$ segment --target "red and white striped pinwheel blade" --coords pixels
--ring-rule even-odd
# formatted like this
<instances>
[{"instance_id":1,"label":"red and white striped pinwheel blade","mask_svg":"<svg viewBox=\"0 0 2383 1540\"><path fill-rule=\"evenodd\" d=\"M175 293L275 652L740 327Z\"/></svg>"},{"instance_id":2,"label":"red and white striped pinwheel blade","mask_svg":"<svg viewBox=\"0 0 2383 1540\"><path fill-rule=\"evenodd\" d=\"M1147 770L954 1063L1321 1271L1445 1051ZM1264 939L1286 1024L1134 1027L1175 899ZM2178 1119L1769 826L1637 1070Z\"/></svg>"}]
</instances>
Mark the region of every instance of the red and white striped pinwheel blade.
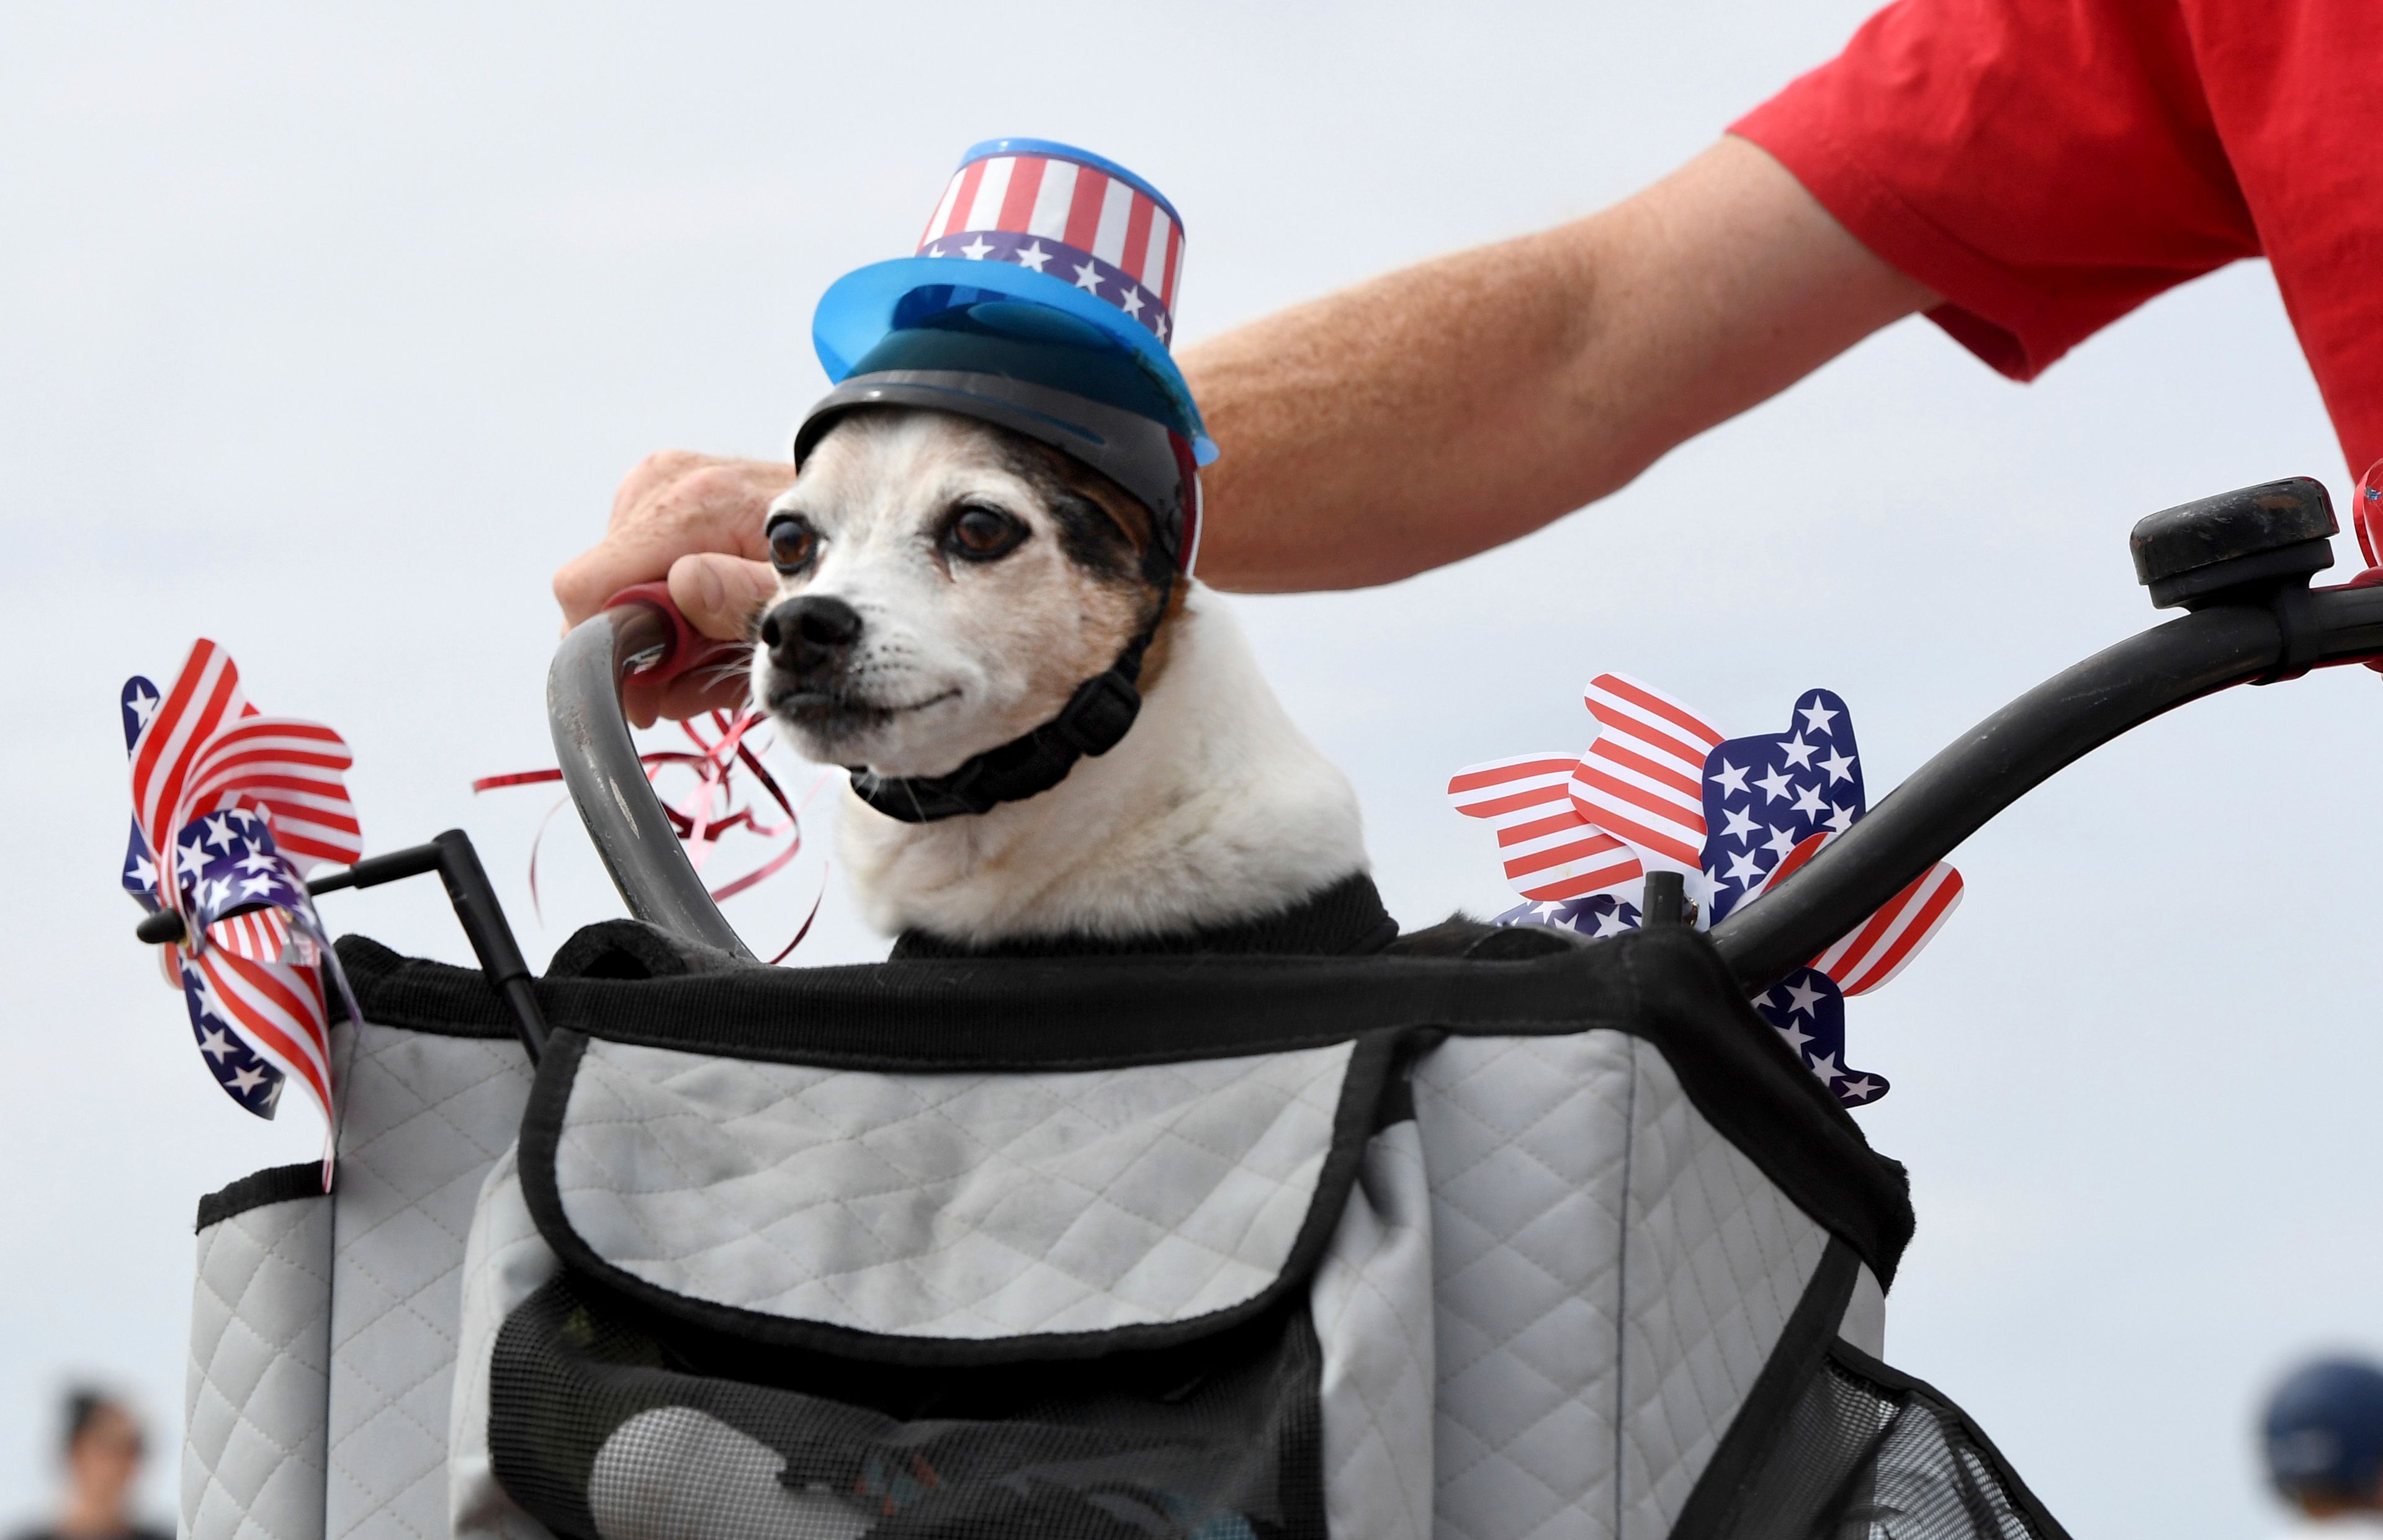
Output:
<instances>
[{"instance_id":1,"label":"red and white striped pinwheel blade","mask_svg":"<svg viewBox=\"0 0 2383 1540\"><path fill-rule=\"evenodd\" d=\"M1877 911L1860 928L1822 953L1811 966L1837 981L1847 997L1875 990L1899 974L1946 922L1961 898L1965 885L1956 868L1938 861Z\"/></svg>"},{"instance_id":2,"label":"red and white striped pinwheel blade","mask_svg":"<svg viewBox=\"0 0 2383 1540\"><path fill-rule=\"evenodd\" d=\"M1952 865L1938 861L1859 925L1815 957L1809 966L1829 977L1847 997L1875 990L1897 976L1943 927L1964 894L1964 880ZM1764 895L1811 859L1825 844L1838 836L1834 831L1809 836L1783 858L1747 902Z\"/></svg>"},{"instance_id":3,"label":"red and white striped pinwheel blade","mask_svg":"<svg viewBox=\"0 0 2383 1540\"><path fill-rule=\"evenodd\" d=\"M135 821L162 867L171 863L171 842L186 820L174 817L181 803L191 765L223 726L253 712L241 691L238 671L228 653L206 638L197 640L179 674L155 707L130 754L130 776ZM172 893L169 881L159 882L160 893Z\"/></svg>"},{"instance_id":4,"label":"red and white striped pinwheel blade","mask_svg":"<svg viewBox=\"0 0 2383 1540\"><path fill-rule=\"evenodd\" d=\"M1573 804L1569 789L1577 757L1559 754L1524 755L1467 767L1451 777L1447 795L1459 812L1489 822L1497 832L1505 874L1516 893L1534 901L1560 902L1610 891L1635 893L1645 869L1627 846L1587 821Z\"/></svg>"},{"instance_id":5,"label":"red and white striped pinwheel blade","mask_svg":"<svg viewBox=\"0 0 2383 1540\"><path fill-rule=\"evenodd\" d=\"M293 931L282 911L265 906L228 917L206 927L209 944L228 950L237 955L255 962L308 964L314 961L312 942Z\"/></svg>"},{"instance_id":6,"label":"red and white striped pinwheel blade","mask_svg":"<svg viewBox=\"0 0 2383 1540\"><path fill-rule=\"evenodd\" d=\"M1627 675L1603 672L1590 681L1584 696L1599 732L1570 779L1569 796L1587 820L1634 847L1648 869L1678 870L1701 884L1706 826L1703 810L1704 759L1724 736L1677 698Z\"/></svg>"},{"instance_id":7,"label":"red and white striped pinwheel blade","mask_svg":"<svg viewBox=\"0 0 2383 1540\"><path fill-rule=\"evenodd\" d=\"M327 1128L334 1127L328 1023L319 968L253 960L217 947L208 947L191 959L207 986L207 1013L232 1025L250 1050L303 1087L324 1117Z\"/></svg>"},{"instance_id":8,"label":"red and white striped pinwheel blade","mask_svg":"<svg viewBox=\"0 0 2383 1540\"><path fill-rule=\"evenodd\" d=\"M321 723L296 719L253 715L220 728L193 759L184 794L183 821L237 805L261 808L271 821L276 846L303 872L320 863L351 864L362 856L361 829L342 777L353 757L338 733Z\"/></svg>"}]
</instances>

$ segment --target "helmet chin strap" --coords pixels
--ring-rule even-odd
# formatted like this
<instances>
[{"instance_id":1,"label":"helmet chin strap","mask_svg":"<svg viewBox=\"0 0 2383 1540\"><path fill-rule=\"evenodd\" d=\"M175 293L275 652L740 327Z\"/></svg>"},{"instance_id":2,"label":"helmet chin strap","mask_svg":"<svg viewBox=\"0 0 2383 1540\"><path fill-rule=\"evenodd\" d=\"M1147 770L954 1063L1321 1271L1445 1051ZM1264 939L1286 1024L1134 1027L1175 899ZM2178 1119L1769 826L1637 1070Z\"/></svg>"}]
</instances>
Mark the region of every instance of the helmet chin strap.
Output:
<instances>
[{"instance_id":1,"label":"helmet chin strap","mask_svg":"<svg viewBox=\"0 0 2383 1540\"><path fill-rule=\"evenodd\" d=\"M1078 685L1058 716L1024 734L975 756L945 776L878 778L860 767L847 767L855 794L878 812L907 823L929 823L957 816L982 815L999 804L1027 799L1058 785L1082 756L1099 757L1117 745L1137 719L1142 698L1137 687L1142 663L1172 599L1171 573L1152 620L1130 642L1108 671Z\"/></svg>"}]
</instances>

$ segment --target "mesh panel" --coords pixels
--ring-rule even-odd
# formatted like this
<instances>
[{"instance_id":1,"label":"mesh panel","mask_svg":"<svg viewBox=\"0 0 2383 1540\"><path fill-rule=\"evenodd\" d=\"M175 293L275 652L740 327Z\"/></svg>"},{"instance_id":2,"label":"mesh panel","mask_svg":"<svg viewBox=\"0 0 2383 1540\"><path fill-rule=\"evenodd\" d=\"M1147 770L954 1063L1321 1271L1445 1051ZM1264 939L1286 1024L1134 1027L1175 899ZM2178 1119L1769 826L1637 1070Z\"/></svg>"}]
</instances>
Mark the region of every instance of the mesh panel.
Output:
<instances>
[{"instance_id":1,"label":"mesh panel","mask_svg":"<svg viewBox=\"0 0 2383 1540\"><path fill-rule=\"evenodd\" d=\"M1927 1387L1839 1346L1811 1378L1762 1465L1722 1530L1733 1540L2068 1540L1962 1412Z\"/></svg>"},{"instance_id":2,"label":"mesh panel","mask_svg":"<svg viewBox=\"0 0 2383 1540\"><path fill-rule=\"evenodd\" d=\"M506 1493L554 1531L586 1540L848 1540L855 1536L964 1540L1324 1540L1316 1386L1320 1357L1303 1301L1188 1346L1082 1361L959 1369L873 1364L736 1341L661 1320L566 1274L528 1300L503 1326L491 1364L490 1454Z\"/></svg>"}]
</instances>

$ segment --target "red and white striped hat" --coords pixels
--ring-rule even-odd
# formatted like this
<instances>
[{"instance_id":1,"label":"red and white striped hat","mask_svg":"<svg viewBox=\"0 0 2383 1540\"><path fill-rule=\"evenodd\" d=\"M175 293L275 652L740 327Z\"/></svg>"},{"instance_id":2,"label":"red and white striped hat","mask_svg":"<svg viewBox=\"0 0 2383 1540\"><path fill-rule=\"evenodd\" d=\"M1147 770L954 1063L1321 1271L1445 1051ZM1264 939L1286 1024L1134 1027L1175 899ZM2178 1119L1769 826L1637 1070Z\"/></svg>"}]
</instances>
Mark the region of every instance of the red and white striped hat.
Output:
<instances>
[{"instance_id":1,"label":"red and white striped hat","mask_svg":"<svg viewBox=\"0 0 2383 1540\"><path fill-rule=\"evenodd\" d=\"M1032 139L1001 139L977 144L963 156L910 257L867 266L837 281L822 299L814 322L815 345L831 378L840 383L888 333L954 307L996 299L1034 302L1087 321L1136 355L1172 400L1198 463L1208 463L1216 453L1170 352L1186 247L1182 221L1173 205L1148 182L1114 162L1065 144Z\"/></svg>"}]
</instances>

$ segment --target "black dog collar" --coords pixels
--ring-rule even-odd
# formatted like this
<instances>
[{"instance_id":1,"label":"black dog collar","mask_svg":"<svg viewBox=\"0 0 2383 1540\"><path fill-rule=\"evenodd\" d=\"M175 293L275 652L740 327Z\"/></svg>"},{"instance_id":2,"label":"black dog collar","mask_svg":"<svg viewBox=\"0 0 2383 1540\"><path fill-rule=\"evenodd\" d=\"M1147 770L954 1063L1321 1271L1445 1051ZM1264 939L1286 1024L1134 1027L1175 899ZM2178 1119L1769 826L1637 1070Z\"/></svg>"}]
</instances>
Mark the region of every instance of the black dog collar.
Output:
<instances>
[{"instance_id":1,"label":"black dog collar","mask_svg":"<svg viewBox=\"0 0 2383 1540\"><path fill-rule=\"evenodd\" d=\"M874 810L905 822L927 823L957 816L981 815L999 804L1027 799L1060 783L1081 757L1099 757L1117 745L1137 719L1142 699L1137 686L1142 659L1172 597L1172 582L1162 592L1154 617L1129 645L1108 671L1079 685L1057 717L1027 733L971 758L954 771L938 777L879 778L860 767L847 767L855 793Z\"/></svg>"}]
</instances>

